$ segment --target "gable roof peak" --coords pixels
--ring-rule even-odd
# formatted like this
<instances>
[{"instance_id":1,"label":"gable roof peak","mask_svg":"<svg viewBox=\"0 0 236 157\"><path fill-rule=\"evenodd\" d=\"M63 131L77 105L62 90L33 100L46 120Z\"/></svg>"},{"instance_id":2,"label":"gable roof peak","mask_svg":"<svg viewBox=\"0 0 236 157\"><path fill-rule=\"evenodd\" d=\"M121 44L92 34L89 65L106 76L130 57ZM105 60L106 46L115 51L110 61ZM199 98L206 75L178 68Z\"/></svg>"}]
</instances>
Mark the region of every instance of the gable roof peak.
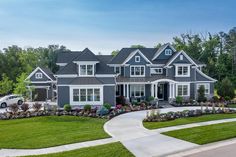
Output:
<instances>
[{"instance_id":1,"label":"gable roof peak","mask_svg":"<svg viewBox=\"0 0 236 157\"><path fill-rule=\"evenodd\" d=\"M77 56L79 57L76 57L74 61L99 61L95 54L90 50L87 48L85 48L81 53L81 55Z\"/></svg>"},{"instance_id":2,"label":"gable roof peak","mask_svg":"<svg viewBox=\"0 0 236 157\"><path fill-rule=\"evenodd\" d=\"M176 50L169 42L164 44L157 50L157 51L153 57L152 60L155 60L165 49L169 46L175 53L176 51Z\"/></svg>"}]
</instances>

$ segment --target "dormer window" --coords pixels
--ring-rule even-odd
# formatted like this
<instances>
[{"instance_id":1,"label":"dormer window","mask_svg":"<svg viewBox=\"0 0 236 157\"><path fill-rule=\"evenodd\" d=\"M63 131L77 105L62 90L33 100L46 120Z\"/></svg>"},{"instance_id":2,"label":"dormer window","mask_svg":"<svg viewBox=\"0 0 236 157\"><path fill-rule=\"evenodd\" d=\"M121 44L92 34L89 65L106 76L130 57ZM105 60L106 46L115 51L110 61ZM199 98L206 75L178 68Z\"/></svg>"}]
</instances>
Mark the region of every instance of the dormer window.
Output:
<instances>
[{"instance_id":1,"label":"dormer window","mask_svg":"<svg viewBox=\"0 0 236 157\"><path fill-rule=\"evenodd\" d=\"M35 74L35 78L38 79L42 79L42 75L43 76L41 72L39 72Z\"/></svg>"},{"instance_id":2,"label":"dormer window","mask_svg":"<svg viewBox=\"0 0 236 157\"><path fill-rule=\"evenodd\" d=\"M89 64L87 65L80 65L79 68L80 66L79 71L79 75L82 76L93 76L94 74L94 66L92 63L91 65Z\"/></svg>"},{"instance_id":3,"label":"dormer window","mask_svg":"<svg viewBox=\"0 0 236 157\"><path fill-rule=\"evenodd\" d=\"M180 60L183 60L183 55L180 55Z\"/></svg>"},{"instance_id":4,"label":"dormer window","mask_svg":"<svg viewBox=\"0 0 236 157\"><path fill-rule=\"evenodd\" d=\"M166 49L165 51L165 55L169 55L167 56L172 55L172 50L170 49Z\"/></svg>"},{"instance_id":5,"label":"dormer window","mask_svg":"<svg viewBox=\"0 0 236 157\"><path fill-rule=\"evenodd\" d=\"M140 62L140 56L135 56L135 62Z\"/></svg>"}]
</instances>

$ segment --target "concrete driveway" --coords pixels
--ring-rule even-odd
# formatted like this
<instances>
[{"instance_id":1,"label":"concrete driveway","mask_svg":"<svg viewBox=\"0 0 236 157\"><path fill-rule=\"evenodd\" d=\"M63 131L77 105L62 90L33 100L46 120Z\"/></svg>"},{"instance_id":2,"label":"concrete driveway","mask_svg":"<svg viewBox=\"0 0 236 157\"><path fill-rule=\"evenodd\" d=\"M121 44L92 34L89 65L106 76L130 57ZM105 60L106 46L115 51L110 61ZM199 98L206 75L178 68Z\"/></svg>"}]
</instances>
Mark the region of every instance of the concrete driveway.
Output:
<instances>
[{"instance_id":1,"label":"concrete driveway","mask_svg":"<svg viewBox=\"0 0 236 157\"><path fill-rule=\"evenodd\" d=\"M135 156L140 157L163 156L192 148L196 147L199 145L188 142L174 138L163 135L154 130L149 130L144 128L142 124L142 120L146 117L147 111L141 111L137 112L133 112L121 115L114 118L107 122L104 126L105 131L109 134L114 138L122 143L126 148L132 152ZM173 108L159 109L163 113L171 111L180 111L188 109L196 109L200 107L180 107L178 108Z\"/></svg>"}]
</instances>

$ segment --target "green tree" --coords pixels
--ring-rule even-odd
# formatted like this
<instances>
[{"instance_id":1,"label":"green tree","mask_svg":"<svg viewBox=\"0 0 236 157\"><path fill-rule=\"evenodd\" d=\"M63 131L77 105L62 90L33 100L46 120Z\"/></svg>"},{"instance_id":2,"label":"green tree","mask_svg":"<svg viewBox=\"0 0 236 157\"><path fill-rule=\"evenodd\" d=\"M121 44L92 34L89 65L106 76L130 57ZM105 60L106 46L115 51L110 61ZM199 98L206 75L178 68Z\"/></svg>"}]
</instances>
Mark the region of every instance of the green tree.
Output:
<instances>
[{"instance_id":1,"label":"green tree","mask_svg":"<svg viewBox=\"0 0 236 157\"><path fill-rule=\"evenodd\" d=\"M8 94L12 91L13 87L13 81L8 78L4 72L2 75L2 80L0 82L0 95L4 95Z\"/></svg>"},{"instance_id":2,"label":"green tree","mask_svg":"<svg viewBox=\"0 0 236 157\"><path fill-rule=\"evenodd\" d=\"M227 77L223 79L222 82L221 81L217 91L218 95L220 95L222 97L231 97L229 98L233 99L235 95L233 86L229 78Z\"/></svg>"},{"instance_id":3,"label":"green tree","mask_svg":"<svg viewBox=\"0 0 236 157\"><path fill-rule=\"evenodd\" d=\"M145 48L145 46L141 45L137 44L139 45L131 45L131 48Z\"/></svg>"},{"instance_id":4,"label":"green tree","mask_svg":"<svg viewBox=\"0 0 236 157\"><path fill-rule=\"evenodd\" d=\"M113 56L116 56L119 52L119 50L115 50L111 52L112 57Z\"/></svg>"},{"instance_id":5,"label":"green tree","mask_svg":"<svg viewBox=\"0 0 236 157\"><path fill-rule=\"evenodd\" d=\"M204 86L200 86L198 90L198 102L206 102L207 98L205 96L205 87Z\"/></svg>"},{"instance_id":6,"label":"green tree","mask_svg":"<svg viewBox=\"0 0 236 157\"><path fill-rule=\"evenodd\" d=\"M15 86L14 91L15 94L20 94L25 97L28 98L29 98L30 94L29 96L30 92L29 89L27 87L30 83L30 82L26 80L27 76L27 74L25 73L20 74L22 75L18 75L20 76L16 78L16 82L17 81L14 86Z\"/></svg>"}]
</instances>

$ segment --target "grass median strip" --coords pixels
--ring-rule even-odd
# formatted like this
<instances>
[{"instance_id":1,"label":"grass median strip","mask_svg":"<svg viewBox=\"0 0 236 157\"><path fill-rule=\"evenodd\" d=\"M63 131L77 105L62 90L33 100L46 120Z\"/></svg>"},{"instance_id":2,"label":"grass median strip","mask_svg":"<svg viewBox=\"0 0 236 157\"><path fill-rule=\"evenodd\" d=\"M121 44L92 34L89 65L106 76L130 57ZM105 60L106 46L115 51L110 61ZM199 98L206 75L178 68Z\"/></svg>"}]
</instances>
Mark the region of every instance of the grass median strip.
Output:
<instances>
[{"instance_id":1,"label":"grass median strip","mask_svg":"<svg viewBox=\"0 0 236 157\"><path fill-rule=\"evenodd\" d=\"M117 142L113 143L90 147L78 149L76 150L64 152L51 154L42 155L28 156L26 157L96 157L94 156L99 157L134 157L134 155L129 152L121 143Z\"/></svg>"},{"instance_id":2,"label":"grass median strip","mask_svg":"<svg viewBox=\"0 0 236 157\"><path fill-rule=\"evenodd\" d=\"M204 144L215 142L232 138L235 138L236 136L236 122L226 122L228 123L223 123L211 125L190 128L172 131L161 133L165 135L166 135L180 139L201 145Z\"/></svg>"},{"instance_id":3,"label":"grass median strip","mask_svg":"<svg viewBox=\"0 0 236 157\"><path fill-rule=\"evenodd\" d=\"M44 117L38 117L22 119L10 120L4 120L0 121L0 148L18 148L16 149L23 148L27 149L38 148L42 148L55 146L67 144L87 141L107 138L110 136L103 131L103 126L106 121L105 119L99 119L86 117L64 116L46 116Z\"/></svg>"},{"instance_id":4,"label":"grass median strip","mask_svg":"<svg viewBox=\"0 0 236 157\"><path fill-rule=\"evenodd\" d=\"M161 122L143 122L144 127L148 129L157 129L161 128L174 126L181 125L189 124L194 123L210 121L214 120L227 119L232 118L236 118L236 114L208 114L210 115L205 115L197 117L193 117L181 118L169 121Z\"/></svg>"}]
</instances>

